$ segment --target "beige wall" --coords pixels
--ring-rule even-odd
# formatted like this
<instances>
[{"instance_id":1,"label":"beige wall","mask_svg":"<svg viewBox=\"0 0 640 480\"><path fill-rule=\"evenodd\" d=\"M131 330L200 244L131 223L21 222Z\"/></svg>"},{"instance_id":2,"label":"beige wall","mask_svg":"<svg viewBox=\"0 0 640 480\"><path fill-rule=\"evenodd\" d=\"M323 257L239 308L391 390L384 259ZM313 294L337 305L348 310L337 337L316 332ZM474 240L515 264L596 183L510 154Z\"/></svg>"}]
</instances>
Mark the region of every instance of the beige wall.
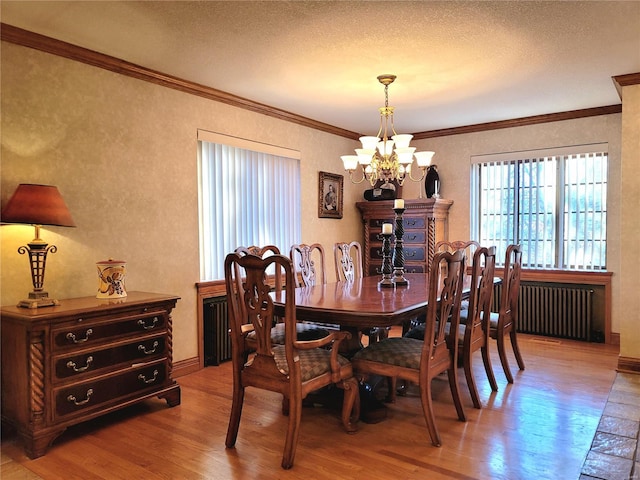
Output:
<instances>
[{"instance_id":1,"label":"beige wall","mask_svg":"<svg viewBox=\"0 0 640 480\"><path fill-rule=\"evenodd\" d=\"M354 203L361 198L361 190L346 180L343 220L317 218L318 170L342 174L340 154L356 147L353 141L144 82L45 53L2 42L2 158L1 196L3 206L19 183L57 184L68 205L78 228L43 227L42 238L58 247L58 252L48 257L45 287L55 299L96 294L98 286L95 262L111 258L127 261L127 289L175 294L181 297L174 314L174 360L197 357L196 291L194 285L199 279L196 155L196 129L203 129L300 150L303 200L302 242L318 241L327 246L336 241L360 238L362 229ZM32 289L27 257L18 255L17 248L33 238L33 227L11 225L0 228L1 252L1 304L16 304Z\"/></svg>"},{"instance_id":2,"label":"beige wall","mask_svg":"<svg viewBox=\"0 0 640 480\"><path fill-rule=\"evenodd\" d=\"M635 248L639 245L640 234L640 85L622 87L623 110L622 115L622 178L620 190L620 207L622 222L619 237L624 240L624 256L620 271L620 307L619 312L621 332L620 357L640 359L640 297L638 289L639 263L635 255Z\"/></svg>"},{"instance_id":3,"label":"beige wall","mask_svg":"<svg viewBox=\"0 0 640 480\"><path fill-rule=\"evenodd\" d=\"M58 246L58 252L49 257L45 287L57 298L93 295L97 287L96 261L112 258L128 261L127 289L177 294L182 298L175 311L174 360L188 359L197 356L196 294L194 284L199 280L196 161L196 130L203 129L295 149L301 152L303 203L303 242L321 241L329 251L333 241L360 238L362 229L354 203L362 198L363 186L353 186L345 176L344 220L317 218L317 192L318 170L343 174L339 157L356 147L353 141L186 94L40 52L2 42L2 106L1 197L3 205L19 183L42 183L58 185L76 221L77 229L54 227L43 229L43 238ZM638 302L634 287L632 262L621 272L621 238L638 239L637 207L638 203L638 175L638 88L630 90L631 105L621 114L415 141L419 149L434 149L442 183L442 196L454 200L450 220L450 238L469 238L469 164L471 155L608 141L610 157L609 267L614 273L613 332L620 332L626 356L640 358L640 339L634 331L638 307L634 318L625 316L631 298ZM33 228L18 226L0 227L1 255L1 304L12 304L23 298L31 288L27 260L15 250L33 237ZM622 143L628 152L622 166L632 174L621 183L621 135L637 140ZM402 195L406 198L419 198L419 185L407 181Z\"/></svg>"}]
</instances>

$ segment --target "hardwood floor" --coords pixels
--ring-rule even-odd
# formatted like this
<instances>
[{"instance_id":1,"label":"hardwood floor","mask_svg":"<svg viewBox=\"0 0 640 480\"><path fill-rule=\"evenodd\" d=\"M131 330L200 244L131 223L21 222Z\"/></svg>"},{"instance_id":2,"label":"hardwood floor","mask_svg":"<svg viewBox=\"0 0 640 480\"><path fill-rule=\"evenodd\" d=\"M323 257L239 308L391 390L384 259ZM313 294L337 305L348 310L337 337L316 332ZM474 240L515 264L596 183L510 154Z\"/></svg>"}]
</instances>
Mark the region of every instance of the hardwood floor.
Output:
<instances>
[{"instance_id":1,"label":"hardwood floor","mask_svg":"<svg viewBox=\"0 0 640 480\"><path fill-rule=\"evenodd\" d=\"M461 369L460 381L468 422L458 422L446 378L434 379L435 413L444 446L432 447L415 389L389 407L388 419L376 424L359 423L359 432L349 436L341 429L338 412L319 407L306 407L303 412L301 431L294 467L288 472L280 468L286 422L281 413L281 398L274 393L248 389L236 449L226 450L224 444L231 399L230 363L208 368L177 379L182 388L182 405L169 409L163 401L154 400L69 429L56 440L46 456L31 461L24 455L19 439L8 432L3 432L1 477L5 480L22 479L247 479L451 479L579 479L616 375L617 347L612 346L519 335L526 371L517 371L514 357L510 359L516 383L508 386L492 341L492 360L500 391L492 392L485 377L479 352L474 360L477 381L483 409L473 409Z\"/></svg>"}]
</instances>

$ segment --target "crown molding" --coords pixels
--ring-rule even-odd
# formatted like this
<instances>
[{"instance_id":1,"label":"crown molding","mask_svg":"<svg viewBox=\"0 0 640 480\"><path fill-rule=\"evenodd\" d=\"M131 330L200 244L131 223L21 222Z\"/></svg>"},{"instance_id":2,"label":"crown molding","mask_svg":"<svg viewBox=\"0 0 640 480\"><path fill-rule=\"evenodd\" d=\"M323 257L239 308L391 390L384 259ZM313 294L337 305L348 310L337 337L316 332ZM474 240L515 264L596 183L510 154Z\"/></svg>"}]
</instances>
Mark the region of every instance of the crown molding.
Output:
<instances>
[{"instance_id":1,"label":"crown molding","mask_svg":"<svg viewBox=\"0 0 640 480\"><path fill-rule=\"evenodd\" d=\"M150 69L104 54L22 29L0 22L0 38L4 41L52 54L142 80L212 100L311 128L348 138L357 139L361 134L343 129L238 96Z\"/></svg>"},{"instance_id":2,"label":"crown molding","mask_svg":"<svg viewBox=\"0 0 640 480\"><path fill-rule=\"evenodd\" d=\"M632 73L630 74L621 75L617 76L613 76L612 79L613 81L619 96L622 100L622 87L640 84L640 73Z\"/></svg>"},{"instance_id":3,"label":"crown molding","mask_svg":"<svg viewBox=\"0 0 640 480\"><path fill-rule=\"evenodd\" d=\"M343 129L222 91L147 68L104 54L0 22L0 39L4 41L52 54L173 89L265 115L328 133L355 140L362 134ZM414 140L524 126L621 112L623 107L619 104L608 106L533 116L514 119L414 133ZM612 77L620 94L620 87L640 83L640 73Z\"/></svg>"},{"instance_id":4,"label":"crown molding","mask_svg":"<svg viewBox=\"0 0 640 480\"><path fill-rule=\"evenodd\" d=\"M507 120L444 129L421 132L414 134L414 140L453 135L517 127L560 121L580 118L603 115L618 113L622 112L622 104L614 105L547 114L538 115Z\"/></svg>"}]
</instances>

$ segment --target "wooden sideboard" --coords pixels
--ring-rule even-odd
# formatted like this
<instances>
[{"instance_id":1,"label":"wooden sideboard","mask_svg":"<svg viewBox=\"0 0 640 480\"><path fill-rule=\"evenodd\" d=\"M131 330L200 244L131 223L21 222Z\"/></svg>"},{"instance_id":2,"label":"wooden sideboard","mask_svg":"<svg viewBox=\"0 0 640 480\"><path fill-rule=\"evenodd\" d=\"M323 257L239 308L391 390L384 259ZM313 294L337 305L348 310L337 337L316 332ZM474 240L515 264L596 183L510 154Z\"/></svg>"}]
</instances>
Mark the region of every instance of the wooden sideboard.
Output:
<instances>
[{"instance_id":1,"label":"wooden sideboard","mask_svg":"<svg viewBox=\"0 0 640 480\"><path fill-rule=\"evenodd\" d=\"M441 199L429 198L423 199L405 200L405 210L403 214L405 266L406 273L422 273L428 271L435 251L435 244L439 241L448 239L448 211L454 201ZM381 272L382 260L382 243L380 237L383 222L395 224L394 200L390 200L358 202L355 204L361 213L364 226L364 241L363 246L364 264L363 268L365 275L377 275Z\"/></svg>"},{"instance_id":2,"label":"wooden sideboard","mask_svg":"<svg viewBox=\"0 0 640 480\"><path fill-rule=\"evenodd\" d=\"M45 454L51 444L67 427L130 405L154 396L165 399L169 407L180 404L180 388L172 378L172 322L170 314L179 297L151 293L131 292L125 298L101 299L90 297L61 300L59 306L31 309L9 306L1 308L2 421L13 425L23 440L26 454L32 459Z\"/></svg>"}]
</instances>

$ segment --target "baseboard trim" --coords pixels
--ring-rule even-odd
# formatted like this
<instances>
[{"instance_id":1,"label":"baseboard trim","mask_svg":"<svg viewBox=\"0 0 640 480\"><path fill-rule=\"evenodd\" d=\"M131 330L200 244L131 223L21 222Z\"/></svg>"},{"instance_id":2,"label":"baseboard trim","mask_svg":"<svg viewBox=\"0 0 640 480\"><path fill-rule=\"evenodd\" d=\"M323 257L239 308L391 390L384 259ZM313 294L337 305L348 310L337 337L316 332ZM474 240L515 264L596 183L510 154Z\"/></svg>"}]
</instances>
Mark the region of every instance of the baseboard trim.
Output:
<instances>
[{"instance_id":1,"label":"baseboard trim","mask_svg":"<svg viewBox=\"0 0 640 480\"><path fill-rule=\"evenodd\" d=\"M183 376L189 374L194 373L200 370L200 363L198 357L194 357L187 359L176 362L173 364L172 377L175 378Z\"/></svg>"},{"instance_id":2,"label":"baseboard trim","mask_svg":"<svg viewBox=\"0 0 640 480\"><path fill-rule=\"evenodd\" d=\"M620 356L618 360L617 371L623 373L627 373L640 374L640 359L638 358L624 357Z\"/></svg>"},{"instance_id":3,"label":"baseboard trim","mask_svg":"<svg viewBox=\"0 0 640 480\"><path fill-rule=\"evenodd\" d=\"M610 340L609 342L610 344L619 346L620 344L620 333L612 333L614 332L610 333Z\"/></svg>"}]
</instances>

